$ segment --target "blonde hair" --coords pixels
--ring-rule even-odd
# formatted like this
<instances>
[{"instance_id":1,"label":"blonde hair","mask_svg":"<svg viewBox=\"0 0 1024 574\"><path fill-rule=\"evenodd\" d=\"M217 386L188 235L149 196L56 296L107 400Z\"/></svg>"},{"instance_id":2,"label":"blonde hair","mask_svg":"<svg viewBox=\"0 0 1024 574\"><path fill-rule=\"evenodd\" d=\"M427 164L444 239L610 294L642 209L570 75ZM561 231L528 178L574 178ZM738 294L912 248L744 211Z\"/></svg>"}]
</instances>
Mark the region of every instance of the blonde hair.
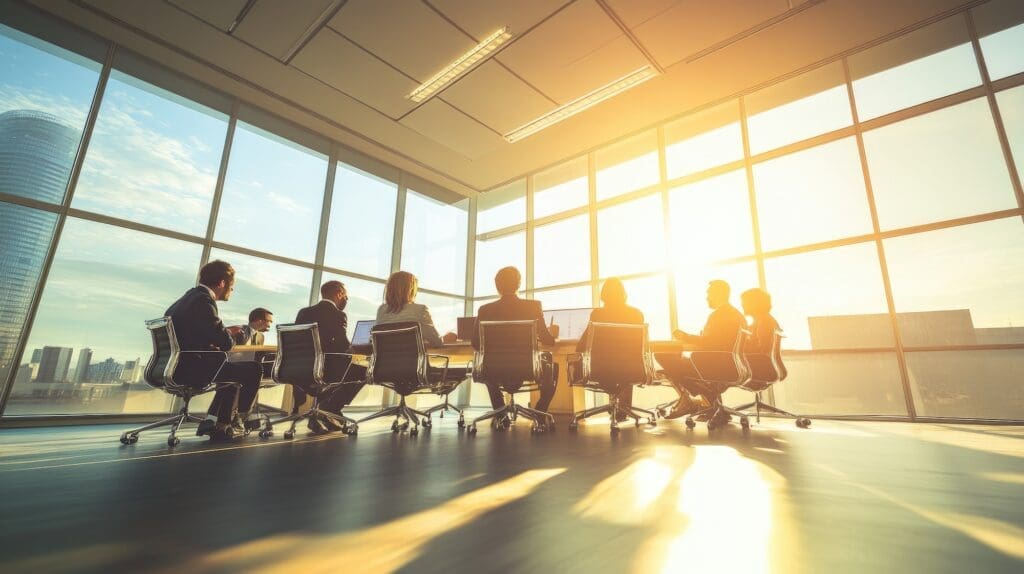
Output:
<instances>
[{"instance_id":1,"label":"blonde hair","mask_svg":"<svg viewBox=\"0 0 1024 574\"><path fill-rule=\"evenodd\" d=\"M393 313L397 313L401 311L406 304L413 302L418 282L414 275L405 271L397 271L390 276L385 287L385 302L388 312Z\"/></svg>"}]
</instances>

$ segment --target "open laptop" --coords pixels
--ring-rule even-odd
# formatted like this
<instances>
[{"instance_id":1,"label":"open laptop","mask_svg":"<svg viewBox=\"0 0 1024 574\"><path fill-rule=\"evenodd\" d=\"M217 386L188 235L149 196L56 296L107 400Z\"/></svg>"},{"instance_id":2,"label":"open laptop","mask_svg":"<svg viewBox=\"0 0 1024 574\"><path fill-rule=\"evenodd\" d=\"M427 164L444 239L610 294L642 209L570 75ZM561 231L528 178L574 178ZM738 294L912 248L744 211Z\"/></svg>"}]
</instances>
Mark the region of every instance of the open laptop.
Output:
<instances>
[{"instance_id":1,"label":"open laptop","mask_svg":"<svg viewBox=\"0 0 1024 574\"><path fill-rule=\"evenodd\" d=\"M474 315L470 317L461 317L457 318L457 340L462 341L471 341L477 329L477 319Z\"/></svg>"},{"instance_id":2,"label":"open laptop","mask_svg":"<svg viewBox=\"0 0 1024 574\"><path fill-rule=\"evenodd\" d=\"M376 320L359 320L356 324L351 341L352 351L363 354L369 353L371 349L371 340L370 336L372 328L376 325Z\"/></svg>"},{"instance_id":3,"label":"open laptop","mask_svg":"<svg viewBox=\"0 0 1024 574\"><path fill-rule=\"evenodd\" d=\"M544 310L543 314L546 325L558 325L560 330L558 340L579 340L583 335L589 322L592 308L578 308L574 309L564 309Z\"/></svg>"}]
</instances>

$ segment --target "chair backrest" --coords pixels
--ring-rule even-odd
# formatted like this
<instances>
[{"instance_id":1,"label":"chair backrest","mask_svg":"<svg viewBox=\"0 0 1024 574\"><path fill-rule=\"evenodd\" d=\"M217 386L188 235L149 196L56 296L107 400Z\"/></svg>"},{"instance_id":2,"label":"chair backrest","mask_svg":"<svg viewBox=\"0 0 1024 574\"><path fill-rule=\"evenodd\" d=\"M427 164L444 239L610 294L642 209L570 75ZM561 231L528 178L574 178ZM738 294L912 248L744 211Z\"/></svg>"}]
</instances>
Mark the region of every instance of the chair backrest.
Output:
<instances>
[{"instance_id":1,"label":"chair backrest","mask_svg":"<svg viewBox=\"0 0 1024 574\"><path fill-rule=\"evenodd\" d=\"M172 321L170 317L164 317L156 319L147 320L145 324L150 333L153 347L153 352L144 371L144 379L150 386L163 389L173 385L173 373L177 363L180 351Z\"/></svg>"},{"instance_id":2,"label":"chair backrest","mask_svg":"<svg viewBox=\"0 0 1024 574\"><path fill-rule=\"evenodd\" d=\"M738 386L750 380L750 370L746 363L746 359L742 351L745 340L751 333L741 327L737 332L731 351L694 351L691 355L691 361L703 380L707 382L720 384L724 386Z\"/></svg>"},{"instance_id":3,"label":"chair backrest","mask_svg":"<svg viewBox=\"0 0 1024 574\"><path fill-rule=\"evenodd\" d=\"M324 356L321 348L318 327L316 323L308 324L277 324L278 350L274 361L273 376L275 382L292 385L308 392L314 394L323 386Z\"/></svg>"},{"instance_id":4,"label":"chair backrest","mask_svg":"<svg viewBox=\"0 0 1024 574\"><path fill-rule=\"evenodd\" d=\"M587 332L586 348L583 353L582 377L590 385L596 385L606 392L617 393L621 387L634 385L651 384L654 374L653 362L650 350L647 324L627 324L590 322Z\"/></svg>"},{"instance_id":5,"label":"chair backrest","mask_svg":"<svg viewBox=\"0 0 1024 574\"><path fill-rule=\"evenodd\" d=\"M372 350L367 371L367 383L388 386L401 395L407 395L420 388L430 386L428 374L428 359L422 337L419 324L415 322L398 322L380 325L375 325L371 332L371 342Z\"/></svg>"},{"instance_id":6,"label":"chair backrest","mask_svg":"<svg viewBox=\"0 0 1024 574\"><path fill-rule=\"evenodd\" d=\"M781 330L776 329L773 333L771 347L768 353L748 353L744 355L750 371L750 381L746 386L757 387L753 390L760 390L785 379L788 373L782 361L781 352L781 340L783 336Z\"/></svg>"},{"instance_id":7,"label":"chair backrest","mask_svg":"<svg viewBox=\"0 0 1024 574\"><path fill-rule=\"evenodd\" d=\"M520 320L516 321L482 321L478 323L480 349L474 354L474 381L498 385L509 392L533 390L541 376L541 363L539 355L537 325L536 320Z\"/></svg>"}]
</instances>

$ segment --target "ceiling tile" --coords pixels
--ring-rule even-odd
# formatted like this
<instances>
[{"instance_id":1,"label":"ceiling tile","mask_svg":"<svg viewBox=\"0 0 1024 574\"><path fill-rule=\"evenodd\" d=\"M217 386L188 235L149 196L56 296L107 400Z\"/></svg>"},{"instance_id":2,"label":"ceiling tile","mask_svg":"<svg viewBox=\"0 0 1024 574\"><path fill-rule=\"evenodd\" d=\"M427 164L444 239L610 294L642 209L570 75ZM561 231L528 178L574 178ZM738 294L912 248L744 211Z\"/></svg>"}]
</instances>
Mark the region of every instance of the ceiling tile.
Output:
<instances>
[{"instance_id":1,"label":"ceiling tile","mask_svg":"<svg viewBox=\"0 0 1024 574\"><path fill-rule=\"evenodd\" d=\"M235 30L234 35L280 60L284 59L313 23L335 4L334 0L305 0L298 2L283 0L259 0Z\"/></svg>"},{"instance_id":2,"label":"ceiling tile","mask_svg":"<svg viewBox=\"0 0 1024 574\"><path fill-rule=\"evenodd\" d=\"M561 103L569 102L646 64L646 59L623 34L621 30L593 0L585 0L573 4L501 52L497 58L546 95Z\"/></svg>"},{"instance_id":3,"label":"ceiling tile","mask_svg":"<svg viewBox=\"0 0 1024 574\"><path fill-rule=\"evenodd\" d=\"M400 123L470 159L474 159L486 154L503 145L507 145L503 137L435 97L405 117Z\"/></svg>"},{"instance_id":4,"label":"ceiling tile","mask_svg":"<svg viewBox=\"0 0 1024 574\"><path fill-rule=\"evenodd\" d=\"M214 2L207 0L169 0L174 4L224 31L228 29L242 9L246 5L246 0L221 0Z\"/></svg>"},{"instance_id":5,"label":"ceiling tile","mask_svg":"<svg viewBox=\"0 0 1024 574\"><path fill-rule=\"evenodd\" d=\"M632 29L645 22L662 14L675 6L684 2L684 0L605 0L606 3L628 28Z\"/></svg>"},{"instance_id":6,"label":"ceiling tile","mask_svg":"<svg viewBox=\"0 0 1024 574\"><path fill-rule=\"evenodd\" d=\"M514 36L519 36L569 2L568 0L517 0L513 3L506 0L432 0L432 4L448 18L479 41L488 35L504 26L508 27Z\"/></svg>"},{"instance_id":7,"label":"ceiling tile","mask_svg":"<svg viewBox=\"0 0 1024 574\"><path fill-rule=\"evenodd\" d=\"M413 108L415 104L404 96L412 90L416 84L378 59L353 44L329 28L325 28L318 33L292 61L292 65L391 117L396 118Z\"/></svg>"},{"instance_id":8,"label":"ceiling tile","mask_svg":"<svg viewBox=\"0 0 1024 574\"><path fill-rule=\"evenodd\" d=\"M441 98L461 110L497 131L506 133L553 109L556 105L497 63L492 61L482 65L460 80L442 93Z\"/></svg>"},{"instance_id":9,"label":"ceiling tile","mask_svg":"<svg viewBox=\"0 0 1024 574\"><path fill-rule=\"evenodd\" d=\"M402 71L419 82L425 81L475 45L475 42L445 20L423 3L406 0L349 0L328 24L351 40Z\"/></svg>"}]
</instances>

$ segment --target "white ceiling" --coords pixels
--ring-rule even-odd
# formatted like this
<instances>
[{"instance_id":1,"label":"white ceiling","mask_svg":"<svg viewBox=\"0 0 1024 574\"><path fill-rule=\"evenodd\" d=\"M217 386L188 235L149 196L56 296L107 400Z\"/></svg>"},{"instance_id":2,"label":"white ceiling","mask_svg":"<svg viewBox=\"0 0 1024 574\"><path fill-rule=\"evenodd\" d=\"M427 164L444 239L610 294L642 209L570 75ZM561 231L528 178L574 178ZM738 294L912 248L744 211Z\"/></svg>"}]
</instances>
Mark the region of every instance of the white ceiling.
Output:
<instances>
[{"instance_id":1,"label":"white ceiling","mask_svg":"<svg viewBox=\"0 0 1024 574\"><path fill-rule=\"evenodd\" d=\"M812 64L967 3L963 0L466 0L81 0L30 0L37 5L203 81L438 184L466 194L487 189L661 121ZM503 140L502 134L648 63L664 73L653 80L513 145ZM497 55L424 103L415 104L404 95L500 26L508 26L515 37Z\"/></svg>"}]
</instances>

